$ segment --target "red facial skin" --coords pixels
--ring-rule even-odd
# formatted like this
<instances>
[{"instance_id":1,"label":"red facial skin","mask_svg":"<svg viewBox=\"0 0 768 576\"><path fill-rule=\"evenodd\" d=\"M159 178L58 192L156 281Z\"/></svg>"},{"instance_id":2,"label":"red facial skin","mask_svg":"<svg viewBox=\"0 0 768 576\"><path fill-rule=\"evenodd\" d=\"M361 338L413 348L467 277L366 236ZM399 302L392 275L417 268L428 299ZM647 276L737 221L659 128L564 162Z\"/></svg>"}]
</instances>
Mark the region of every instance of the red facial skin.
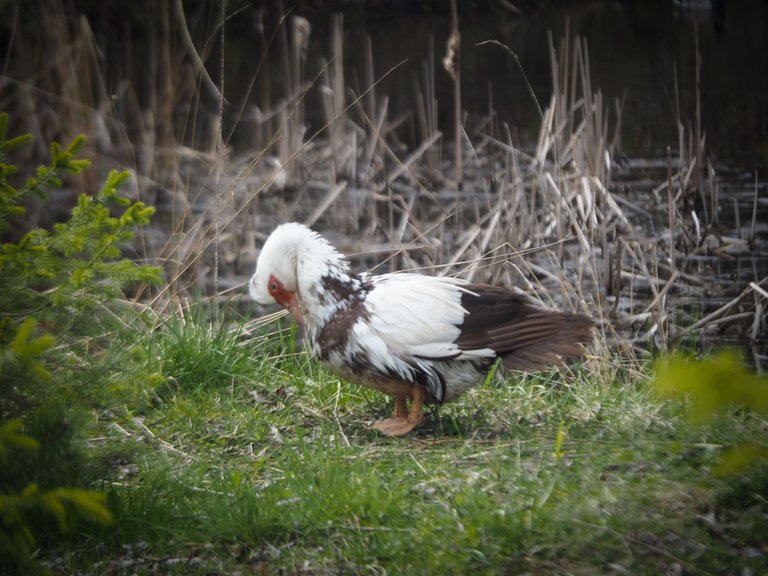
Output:
<instances>
[{"instance_id":1,"label":"red facial skin","mask_svg":"<svg viewBox=\"0 0 768 576\"><path fill-rule=\"evenodd\" d=\"M274 299L286 309L289 310L299 325L304 327L304 321L298 301L295 294L286 290L281 282L271 275L268 284L268 292Z\"/></svg>"}]
</instances>

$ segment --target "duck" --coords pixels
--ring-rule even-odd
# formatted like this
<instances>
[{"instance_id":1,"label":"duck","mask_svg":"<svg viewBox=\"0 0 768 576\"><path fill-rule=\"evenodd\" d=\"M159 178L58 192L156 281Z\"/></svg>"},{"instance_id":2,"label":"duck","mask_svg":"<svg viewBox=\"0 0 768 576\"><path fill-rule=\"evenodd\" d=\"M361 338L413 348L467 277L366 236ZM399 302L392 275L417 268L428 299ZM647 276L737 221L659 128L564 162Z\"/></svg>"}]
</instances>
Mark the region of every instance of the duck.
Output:
<instances>
[{"instance_id":1,"label":"duck","mask_svg":"<svg viewBox=\"0 0 768 576\"><path fill-rule=\"evenodd\" d=\"M450 403L484 380L497 361L507 370L527 371L562 365L570 360L583 358L593 339L594 320L585 315L545 309L524 293L454 277L405 272L374 274L354 271L348 259L324 237L302 224L293 222L278 225L267 238L257 258L256 268L247 286L252 299L261 305L278 304L287 310L303 329L308 354L342 379L375 389L394 398L394 415L371 426L386 436L404 436L423 422L425 405Z\"/></svg>"}]
</instances>

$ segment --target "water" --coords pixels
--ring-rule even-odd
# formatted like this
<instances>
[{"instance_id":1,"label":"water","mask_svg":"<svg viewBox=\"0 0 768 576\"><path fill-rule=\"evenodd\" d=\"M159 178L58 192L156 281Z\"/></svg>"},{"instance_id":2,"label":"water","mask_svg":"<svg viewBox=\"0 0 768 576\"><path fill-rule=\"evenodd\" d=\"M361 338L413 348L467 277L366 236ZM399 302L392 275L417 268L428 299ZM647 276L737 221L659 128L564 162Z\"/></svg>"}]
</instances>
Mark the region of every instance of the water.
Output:
<instances>
[{"instance_id":1,"label":"water","mask_svg":"<svg viewBox=\"0 0 768 576\"><path fill-rule=\"evenodd\" d=\"M522 10L519 15L495 2L459 3L462 39L462 102L469 115L469 126L487 114L490 94L499 120L508 123L523 145L534 141L541 122L519 69L501 47L476 44L495 39L515 52L542 108L547 105L551 87L547 33L551 30L556 44L564 35L568 21L571 33L583 36L588 41L593 87L601 90L607 103L623 98L622 151L629 157L663 157L667 146L677 147L676 109L684 124L692 123L695 113L694 12L680 9L673 0L644 0L640 1L542 2L513 2ZM707 136L708 150L719 160L748 170L768 165L768 3L758 0L733 2L698 3L710 7L699 13L698 32L701 57L701 99L702 127ZM444 134L452 134L452 83L440 64L450 30L448 2L386 2L344 3L344 57L348 84L362 85L365 74L364 48L367 36L371 35L376 78L406 61L382 81L376 91L389 95L393 117L414 110L415 80L423 78L423 66L429 56L430 44L434 46L439 122ZM313 27L306 76L311 77L318 69L317 54L330 55L330 12L310 9L307 15ZM237 77L249 82L250 73L244 66Z\"/></svg>"}]
</instances>

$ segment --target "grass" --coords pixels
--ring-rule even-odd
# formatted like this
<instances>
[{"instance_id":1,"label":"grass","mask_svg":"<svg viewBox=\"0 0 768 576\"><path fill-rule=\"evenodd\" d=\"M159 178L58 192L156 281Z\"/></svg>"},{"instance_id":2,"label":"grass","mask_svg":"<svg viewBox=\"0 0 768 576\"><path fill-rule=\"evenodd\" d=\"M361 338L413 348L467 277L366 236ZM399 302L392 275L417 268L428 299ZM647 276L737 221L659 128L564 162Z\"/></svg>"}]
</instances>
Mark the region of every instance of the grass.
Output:
<instances>
[{"instance_id":1,"label":"grass","mask_svg":"<svg viewBox=\"0 0 768 576\"><path fill-rule=\"evenodd\" d=\"M247 338L239 322L215 324L196 312L183 320L169 320L147 336L145 362L167 377L98 422L88 443L116 520L111 526L85 529L87 533L43 555L44 562L61 573L112 574L424 574L613 573L658 574L668 570L687 574L758 573L765 560L768 507L764 499L765 470L745 474L738 482L710 475L721 448L766 433L766 421L742 413L699 428L686 424L683 405L659 401L651 391L647 372L631 371L610 358L594 358L570 371L490 378L457 402L429 412L426 423L408 438L384 438L367 426L392 409L384 395L338 380L298 351L293 328Z\"/></svg>"}]
</instances>

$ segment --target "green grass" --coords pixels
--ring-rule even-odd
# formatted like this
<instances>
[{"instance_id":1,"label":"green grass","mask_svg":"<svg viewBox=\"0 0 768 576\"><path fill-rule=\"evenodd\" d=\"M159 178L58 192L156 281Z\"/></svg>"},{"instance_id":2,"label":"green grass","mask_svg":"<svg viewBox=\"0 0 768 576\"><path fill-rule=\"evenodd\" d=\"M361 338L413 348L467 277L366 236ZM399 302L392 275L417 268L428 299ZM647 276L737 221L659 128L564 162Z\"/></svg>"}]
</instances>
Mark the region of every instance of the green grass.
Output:
<instances>
[{"instance_id":1,"label":"green grass","mask_svg":"<svg viewBox=\"0 0 768 576\"><path fill-rule=\"evenodd\" d=\"M149 379L142 394L117 406L96 424L89 446L98 470L96 487L106 491L116 520L110 526L92 527L41 556L54 571L96 574L577 574L742 573L743 568L759 574L766 565L768 536L767 471L756 467L736 480L715 478L710 472L723 448L767 433L765 420L738 412L707 426L691 427L683 418L686 406L658 400L650 390L649 379L617 364L615 359L596 359L571 371L494 378L454 403L428 413L425 424L408 437L391 440L369 429L370 422L386 416L392 408L387 397L341 381L296 351L293 330L246 338L238 324L214 325L199 314L183 321L170 320L147 337L144 372L162 374L162 381Z\"/></svg>"}]
</instances>

